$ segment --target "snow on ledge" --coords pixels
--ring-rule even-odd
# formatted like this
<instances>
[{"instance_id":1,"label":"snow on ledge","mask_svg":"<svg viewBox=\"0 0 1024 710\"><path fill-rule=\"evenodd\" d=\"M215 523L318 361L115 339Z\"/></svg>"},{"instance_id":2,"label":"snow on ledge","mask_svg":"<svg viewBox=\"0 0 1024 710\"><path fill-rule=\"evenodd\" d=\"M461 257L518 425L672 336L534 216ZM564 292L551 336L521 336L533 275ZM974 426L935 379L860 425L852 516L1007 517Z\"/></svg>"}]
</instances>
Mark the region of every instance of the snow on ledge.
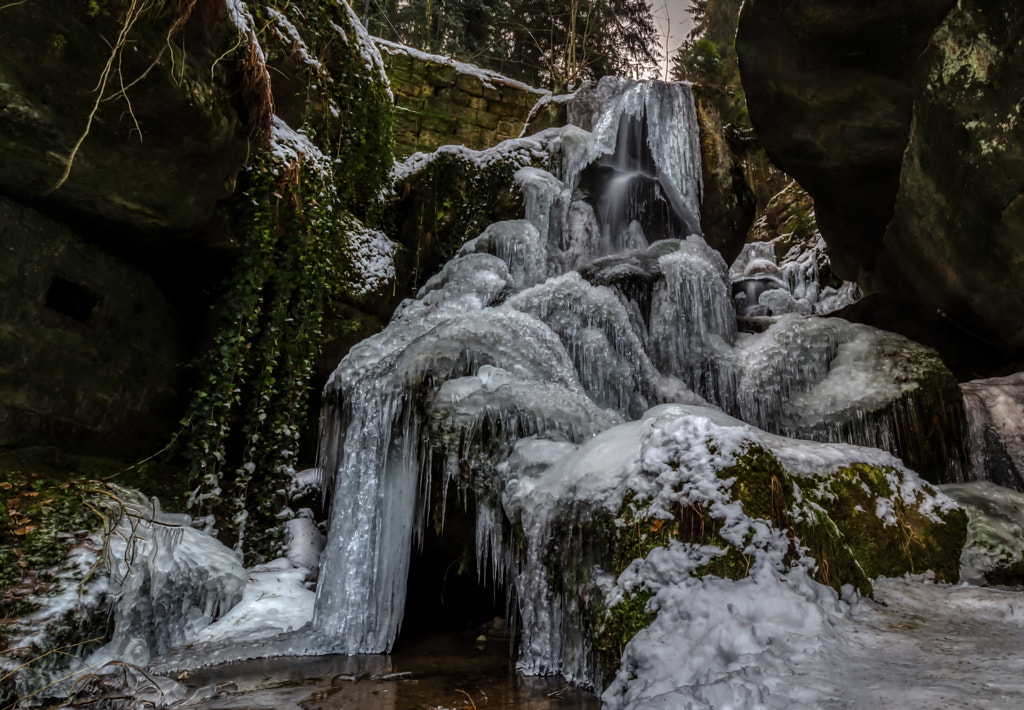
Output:
<instances>
[{"instance_id":1,"label":"snow on ledge","mask_svg":"<svg viewBox=\"0 0 1024 710\"><path fill-rule=\"evenodd\" d=\"M546 90L536 88L496 72L439 55L430 54L405 45L374 37L378 50L385 51L391 54L404 54L421 61L434 63L454 67L459 73L473 76L477 78L488 88L497 89L496 85L509 87L532 93L538 96L549 96L551 92Z\"/></svg>"}]
</instances>

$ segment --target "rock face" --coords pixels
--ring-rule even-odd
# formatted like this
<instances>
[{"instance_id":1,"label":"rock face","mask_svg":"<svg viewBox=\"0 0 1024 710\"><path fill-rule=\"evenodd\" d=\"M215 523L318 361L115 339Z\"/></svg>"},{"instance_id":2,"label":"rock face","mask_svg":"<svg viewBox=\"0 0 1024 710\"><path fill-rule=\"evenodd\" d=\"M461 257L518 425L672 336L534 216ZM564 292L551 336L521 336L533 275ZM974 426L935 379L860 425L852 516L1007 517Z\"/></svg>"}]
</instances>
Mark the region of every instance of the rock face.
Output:
<instances>
[{"instance_id":1,"label":"rock face","mask_svg":"<svg viewBox=\"0 0 1024 710\"><path fill-rule=\"evenodd\" d=\"M726 129L710 92L698 85L694 90L701 142L703 189L701 205L701 225L707 242L722 254L727 263L732 263L742 249L756 212L756 200L744 170L744 158L729 139Z\"/></svg>"},{"instance_id":2,"label":"rock face","mask_svg":"<svg viewBox=\"0 0 1024 710\"><path fill-rule=\"evenodd\" d=\"M916 0L898 3L874 1L854 5L820 0L752 0L744 4L737 36L737 49L750 118L769 157L806 188L815 200L818 220L829 244L837 275L847 280L865 279L874 268L886 226L891 216L899 179L899 168L910 125L913 99L911 87L914 59L924 48L931 34L954 3L950 0Z\"/></svg>"},{"instance_id":3,"label":"rock face","mask_svg":"<svg viewBox=\"0 0 1024 710\"><path fill-rule=\"evenodd\" d=\"M84 3L73 7L51 0L6 5L0 25L0 155L0 191L26 198L46 197L50 204L146 230L195 230L210 221L216 201L232 193L235 177L247 158L246 137L225 78L231 63L224 62L210 70L217 57L231 48L237 36L223 6L214 17L188 24L171 40L168 33L175 19L151 11L141 19L119 3ZM130 23L136 24L130 42L117 43L121 32ZM54 191L73 152L73 165L65 183Z\"/></svg>"},{"instance_id":4,"label":"rock face","mask_svg":"<svg viewBox=\"0 0 1024 710\"><path fill-rule=\"evenodd\" d=\"M416 152L430 152L443 145L458 144L477 150L488 148L504 140L517 137L530 123L529 134L553 125L563 125L565 121L565 102L551 100L550 92L536 89L498 74L440 56L427 54L406 46L379 39L375 41L380 51L398 108L395 118L396 156L403 159Z\"/></svg>"},{"instance_id":5,"label":"rock face","mask_svg":"<svg viewBox=\"0 0 1024 710\"><path fill-rule=\"evenodd\" d=\"M1017 287L1024 242L1021 153L1024 125L1020 121L1021 71L1024 55L1019 49L1024 30L1024 9L991 0L919 0L903 3L868 2L846 7L821 0L752 0L744 6L736 43L752 122L771 158L800 182L814 198L818 220L838 277L859 282L866 292L898 292L916 314L875 323L913 335L915 315L941 312L934 329L950 331L934 346L959 352L955 340L971 339L1010 350L999 355L1010 362L1024 345L1024 298Z\"/></svg>"},{"instance_id":6,"label":"rock face","mask_svg":"<svg viewBox=\"0 0 1024 710\"><path fill-rule=\"evenodd\" d=\"M6 199L0 198L0 447L51 446L86 453L116 452L125 457L149 454L160 448L177 418L179 362L183 357L184 332L172 305L149 278L83 241L65 226Z\"/></svg>"},{"instance_id":7,"label":"rock face","mask_svg":"<svg viewBox=\"0 0 1024 710\"><path fill-rule=\"evenodd\" d=\"M962 2L936 31L918 64L914 85L914 119L903 164L894 216L885 235L885 248L893 262L894 270L919 296L936 305L972 334L1017 348L1024 348L1024 293L1018 284L1024 267L1024 119L1020 98L1024 92L1024 9L1020 5L989 0Z\"/></svg>"}]
</instances>

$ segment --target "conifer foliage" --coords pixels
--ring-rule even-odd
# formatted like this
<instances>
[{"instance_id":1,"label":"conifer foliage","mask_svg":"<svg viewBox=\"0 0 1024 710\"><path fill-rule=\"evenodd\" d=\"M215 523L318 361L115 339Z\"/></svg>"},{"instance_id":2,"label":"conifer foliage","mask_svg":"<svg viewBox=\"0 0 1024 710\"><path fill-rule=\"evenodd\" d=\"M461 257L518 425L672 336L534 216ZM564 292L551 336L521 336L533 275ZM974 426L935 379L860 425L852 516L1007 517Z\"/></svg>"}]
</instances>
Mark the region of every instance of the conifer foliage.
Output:
<instances>
[{"instance_id":1,"label":"conifer foliage","mask_svg":"<svg viewBox=\"0 0 1024 710\"><path fill-rule=\"evenodd\" d=\"M491 69L533 85L559 90L585 79L609 74L644 76L653 65L656 33L650 8L645 0L365 0L363 7L355 6L364 16L371 34Z\"/></svg>"}]
</instances>

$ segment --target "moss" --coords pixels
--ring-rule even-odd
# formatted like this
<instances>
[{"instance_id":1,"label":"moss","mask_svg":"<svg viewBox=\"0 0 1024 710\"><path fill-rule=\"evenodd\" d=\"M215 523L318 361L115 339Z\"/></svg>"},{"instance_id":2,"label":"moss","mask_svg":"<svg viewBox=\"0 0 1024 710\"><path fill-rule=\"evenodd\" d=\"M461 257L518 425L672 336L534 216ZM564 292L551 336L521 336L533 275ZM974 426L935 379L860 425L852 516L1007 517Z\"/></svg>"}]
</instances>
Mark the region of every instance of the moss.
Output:
<instances>
[{"instance_id":1,"label":"moss","mask_svg":"<svg viewBox=\"0 0 1024 710\"><path fill-rule=\"evenodd\" d=\"M715 473L722 480L734 479L730 490L733 497L741 503L744 511L749 517L765 519L778 529L789 528L789 510L794 498L792 479L775 456L765 448L755 445L750 445L737 457L734 465Z\"/></svg>"},{"instance_id":2,"label":"moss","mask_svg":"<svg viewBox=\"0 0 1024 710\"><path fill-rule=\"evenodd\" d=\"M594 648L597 658L597 663L603 678L609 679L613 678L618 667L625 647L637 633L651 625L657 615L647 611L647 605L654 595L645 588L626 597L623 601L606 609L595 624L594 637Z\"/></svg>"},{"instance_id":3,"label":"moss","mask_svg":"<svg viewBox=\"0 0 1024 710\"><path fill-rule=\"evenodd\" d=\"M709 575L725 579L738 580L745 578L748 574L753 558L744 554L730 545L722 555L714 558L709 562L693 571L696 577L701 578Z\"/></svg>"},{"instance_id":4,"label":"moss","mask_svg":"<svg viewBox=\"0 0 1024 710\"><path fill-rule=\"evenodd\" d=\"M853 464L830 475L814 487L808 486L804 494L827 512L852 555L868 577L896 576L933 570L940 581L955 582L959 580L959 556L966 538L967 515L960 510L941 513L941 523L928 519L915 505L908 505L893 490L889 477L902 475L894 469L863 464ZM876 512L881 498L889 498L895 523L887 526Z\"/></svg>"},{"instance_id":5,"label":"moss","mask_svg":"<svg viewBox=\"0 0 1024 710\"><path fill-rule=\"evenodd\" d=\"M103 521L93 510L96 499L103 487L102 483L72 474L63 477L0 468L0 590L5 618L19 617L32 612L38 606L28 600L30 595L45 592L55 581L53 574L65 561L69 551L83 531L91 532L100 529Z\"/></svg>"},{"instance_id":6,"label":"moss","mask_svg":"<svg viewBox=\"0 0 1024 710\"><path fill-rule=\"evenodd\" d=\"M193 493L188 504L192 513L216 516L223 541L260 559L280 553L281 532L276 515L286 503L282 492L293 467L299 463L301 436L309 424L310 381L322 343L325 317L339 301L350 306L378 295L363 293L359 264L363 223L374 227L382 216L377 200L392 168L391 102L386 81L365 59L349 11L337 3L318 0L301 5L274 0L249 4L256 18L260 43L267 49L267 65L285 67L270 74L285 88L272 87L279 114L312 142L321 155L286 156L265 146L255 152L240 177L226 216L239 247L233 278L215 309L219 331L195 365L196 388L175 449L187 460ZM298 43L281 41L271 8L285 16L301 33L307 55L300 52ZM366 333L367 324L354 317L347 330ZM338 42L339 27L348 37Z\"/></svg>"},{"instance_id":7,"label":"moss","mask_svg":"<svg viewBox=\"0 0 1024 710\"><path fill-rule=\"evenodd\" d=\"M842 533L824 510L819 507L800 503L797 494L799 489L791 475L771 452L760 446L752 445L738 456L734 465L717 473L720 478L733 479L731 490L735 499L740 501L746 514L770 522L776 529L785 530L790 538L790 549L787 559L791 563L801 556L798 546L803 546L817 564L812 575L816 580L839 590L846 584L852 585L863 594L870 595L872 591L870 580L858 563L856 555L845 543ZM735 572L741 561L734 559L714 560L710 563Z\"/></svg>"}]
</instances>

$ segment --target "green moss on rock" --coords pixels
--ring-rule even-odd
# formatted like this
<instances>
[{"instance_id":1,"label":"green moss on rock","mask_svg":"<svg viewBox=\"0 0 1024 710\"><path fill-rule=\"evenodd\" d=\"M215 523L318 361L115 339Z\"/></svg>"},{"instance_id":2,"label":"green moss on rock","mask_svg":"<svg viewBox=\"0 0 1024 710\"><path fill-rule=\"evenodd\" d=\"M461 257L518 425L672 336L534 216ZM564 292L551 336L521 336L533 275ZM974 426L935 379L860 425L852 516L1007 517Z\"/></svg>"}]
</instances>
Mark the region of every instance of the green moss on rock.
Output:
<instances>
[{"instance_id":1,"label":"green moss on rock","mask_svg":"<svg viewBox=\"0 0 1024 710\"><path fill-rule=\"evenodd\" d=\"M619 603L608 608L595 624L594 635L594 648L597 658L598 666L604 678L611 679L617 669L625 647L638 632L651 625L657 615L648 611L648 604L654 595L650 592L642 589L630 595Z\"/></svg>"},{"instance_id":2,"label":"green moss on rock","mask_svg":"<svg viewBox=\"0 0 1024 710\"><path fill-rule=\"evenodd\" d=\"M90 534L102 529L102 519L96 511L98 498L103 495L103 484L85 477L73 476L59 476L31 471L11 470L4 466L0 471L0 597L3 601L3 617L8 620L26 616L38 608L37 598L51 592L58 583L58 574L72 547ZM0 643L5 641L6 625L0 625Z\"/></svg>"},{"instance_id":3,"label":"green moss on rock","mask_svg":"<svg viewBox=\"0 0 1024 710\"><path fill-rule=\"evenodd\" d=\"M961 509L935 513L937 520L923 513L919 507L904 500L898 490L901 474L894 469L863 464L853 464L823 478L816 485L807 485L804 490L807 498L824 508L842 536L843 541L868 577L896 576L933 570L940 581L955 582L959 580L959 559L966 537L967 516Z\"/></svg>"}]
</instances>

